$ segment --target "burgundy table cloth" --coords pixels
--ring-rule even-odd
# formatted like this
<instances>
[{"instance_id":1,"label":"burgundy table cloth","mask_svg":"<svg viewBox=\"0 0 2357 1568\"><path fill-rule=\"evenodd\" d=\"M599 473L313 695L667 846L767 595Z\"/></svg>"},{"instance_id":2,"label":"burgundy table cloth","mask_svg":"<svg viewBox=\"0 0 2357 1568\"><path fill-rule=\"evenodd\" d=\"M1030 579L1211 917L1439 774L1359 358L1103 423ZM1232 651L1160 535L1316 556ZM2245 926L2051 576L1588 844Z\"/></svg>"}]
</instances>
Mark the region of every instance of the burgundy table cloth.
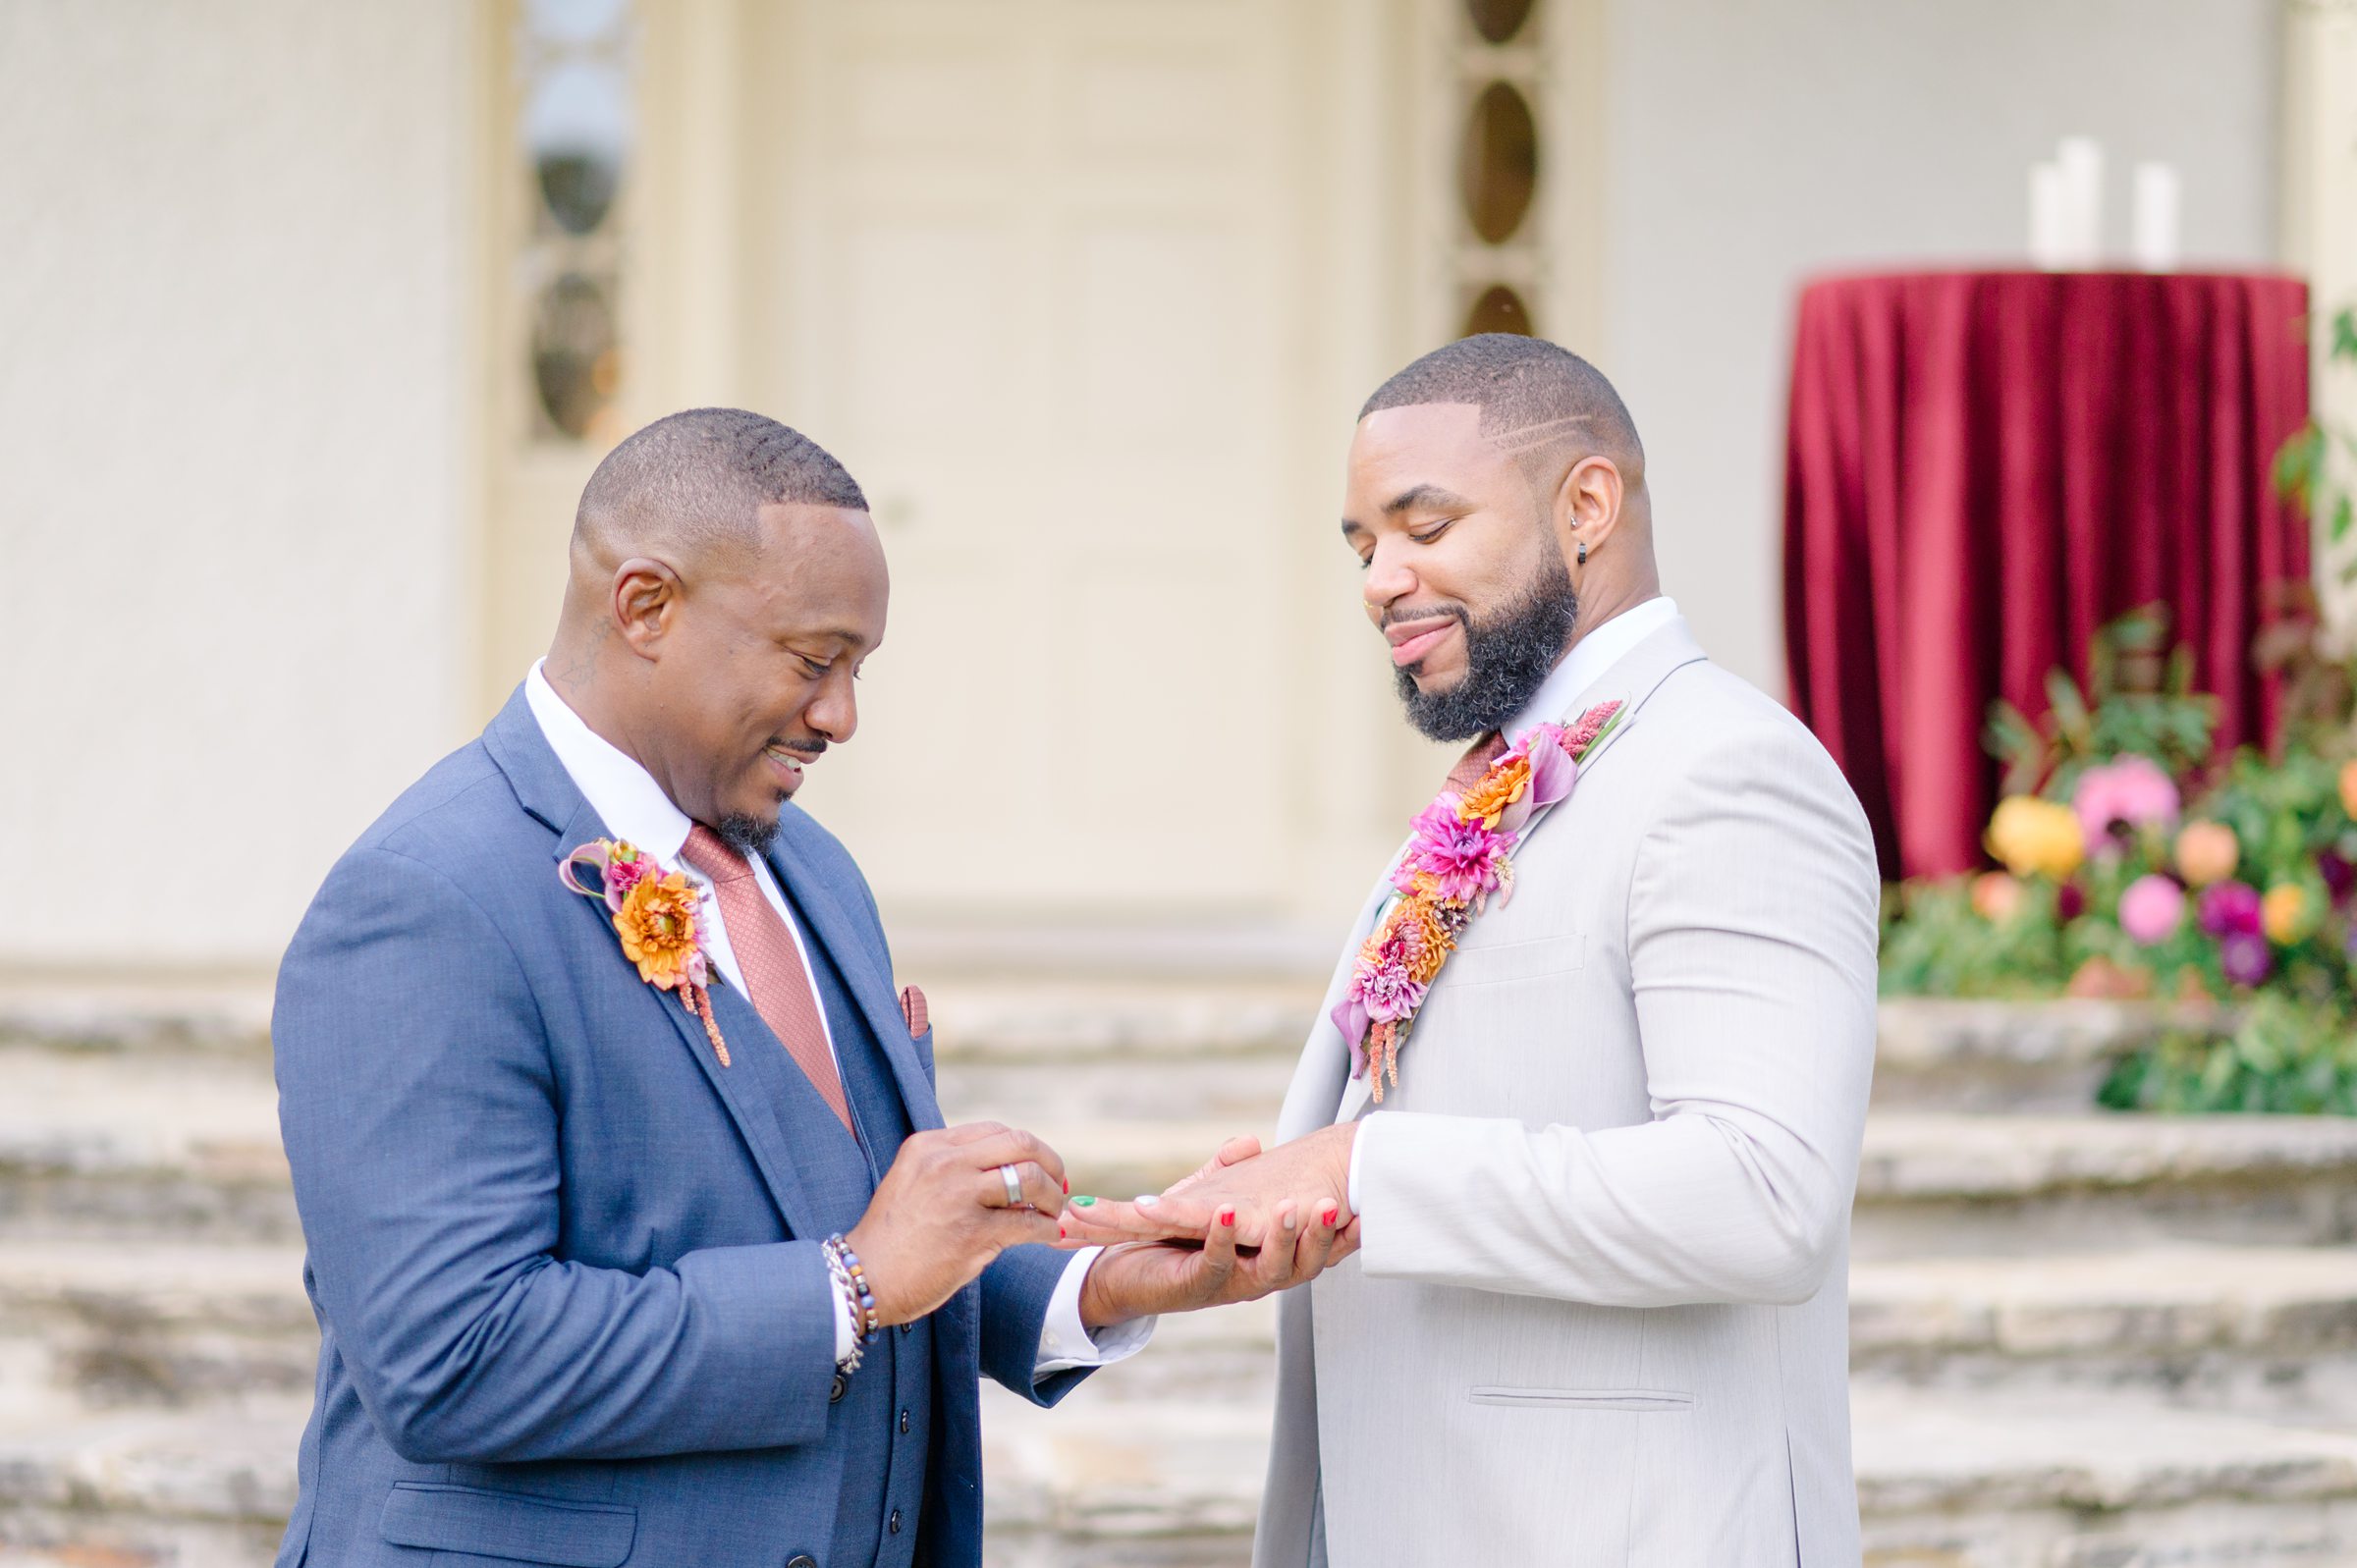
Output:
<instances>
[{"instance_id":1,"label":"burgundy table cloth","mask_svg":"<svg viewBox=\"0 0 2357 1568\"><path fill-rule=\"evenodd\" d=\"M2221 698L2220 738L2229 745L2271 734L2276 696L2248 659L2270 586L2308 573L2308 525L2272 488L2273 459L2308 414L2306 286L2285 276L1953 272L1824 279L1802 293L1793 364L1786 473L1784 609L1791 704L1837 760L1866 808L1886 877L1949 874L1975 867L2000 770L1980 744L1989 703L1999 696L2040 716L2048 671L2061 665L2084 681L2089 635L2114 616L2157 600L2170 606L2174 638L2194 648L2197 684Z\"/></svg>"}]
</instances>

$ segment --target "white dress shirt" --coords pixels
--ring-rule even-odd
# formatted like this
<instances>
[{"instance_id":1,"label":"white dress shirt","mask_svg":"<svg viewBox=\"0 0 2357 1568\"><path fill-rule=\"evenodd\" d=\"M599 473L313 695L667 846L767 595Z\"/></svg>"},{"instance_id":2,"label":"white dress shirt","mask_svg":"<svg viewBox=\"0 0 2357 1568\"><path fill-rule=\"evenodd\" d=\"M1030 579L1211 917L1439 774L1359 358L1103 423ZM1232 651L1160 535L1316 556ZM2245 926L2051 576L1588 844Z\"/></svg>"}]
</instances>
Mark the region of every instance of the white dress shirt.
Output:
<instances>
[{"instance_id":1,"label":"white dress shirt","mask_svg":"<svg viewBox=\"0 0 2357 1568\"><path fill-rule=\"evenodd\" d=\"M681 856L692 824L641 765L591 730L552 687L537 662L525 679L526 702L556 757L610 832L685 875L697 890L711 959L729 985L745 990L716 898L704 877ZM1102 1248L1076 1251L1054 1291L1042 1328L1036 1373L1110 1364L1136 1353L1152 1335L1154 1319L1142 1319L1090 1333L1081 1321L1079 1302L1084 1275ZM814 998L819 994L802 932L763 857L753 856L749 860L761 893L791 933ZM847 1359L858 1332L853 1307L842 1301L836 1335L837 1360ZM831 1054L841 1059L822 1006L818 1011Z\"/></svg>"},{"instance_id":2,"label":"white dress shirt","mask_svg":"<svg viewBox=\"0 0 2357 1568\"><path fill-rule=\"evenodd\" d=\"M1535 725L1569 718L1570 705L1599 677L1647 637L1679 619L1675 603L1663 595L1635 606L1580 635L1522 709L1499 729L1509 745ZM1351 1213L1358 1214L1360 1155L1386 1113L1372 1112L1361 1118L1353 1141L1347 1178L1347 1194Z\"/></svg>"}]
</instances>

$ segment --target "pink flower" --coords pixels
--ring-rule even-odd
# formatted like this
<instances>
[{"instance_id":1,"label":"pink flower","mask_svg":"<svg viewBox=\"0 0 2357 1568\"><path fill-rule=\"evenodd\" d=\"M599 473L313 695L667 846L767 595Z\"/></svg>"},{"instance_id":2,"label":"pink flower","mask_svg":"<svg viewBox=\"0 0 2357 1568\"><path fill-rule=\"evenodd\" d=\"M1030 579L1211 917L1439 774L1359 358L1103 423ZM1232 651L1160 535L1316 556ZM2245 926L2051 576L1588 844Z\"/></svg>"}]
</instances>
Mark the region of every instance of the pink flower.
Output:
<instances>
[{"instance_id":1,"label":"pink flower","mask_svg":"<svg viewBox=\"0 0 2357 1568\"><path fill-rule=\"evenodd\" d=\"M2262 984L2272 972L2274 961L2271 947L2263 937L2235 930L2220 938L2220 950L2221 972L2231 984L2250 987Z\"/></svg>"},{"instance_id":2,"label":"pink flower","mask_svg":"<svg viewBox=\"0 0 2357 1568\"><path fill-rule=\"evenodd\" d=\"M1394 875L1394 886L1404 892L1414 892L1414 878L1420 873L1433 877L1439 897L1466 903L1498 886L1500 869L1516 838L1512 832L1489 830L1481 821L1459 821L1457 796L1445 793L1414 820L1412 844ZM1533 794L1539 778L1534 768Z\"/></svg>"},{"instance_id":3,"label":"pink flower","mask_svg":"<svg viewBox=\"0 0 2357 1568\"><path fill-rule=\"evenodd\" d=\"M653 861L641 852L629 858L612 857L604 868L605 896L610 907L618 910L631 889L653 870Z\"/></svg>"},{"instance_id":4,"label":"pink flower","mask_svg":"<svg viewBox=\"0 0 2357 1568\"><path fill-rule=\"evenodd\" d=\"M2120 840L2147 825L2164 829L2174 825L2181 805L2177 788L2165 772L2148 758L2130 755L2083 773L2073 792L2072 804L2091 853L2116 852Z\"/></svg>"},{"instance_id":5,"label":"pink flower","mask_svg":"<svg viewBox=\"0 0 2357 1568\"><path fill-rule=\"evenodd\" d=\"M2200 926L2207 935L2222 938L2231 935L2260 936L2264 927L2264 908L2261 894L2251 886L2236 879L2213 884L2202 891L2198 911Z\"/></svg>"},{"instance_id":6,"label":"pink flower","mask_svg":"<svg viewBox=\"0 0 2357 1568\"><path fill-rule=\"evenodd\" d=\"M1398 1022L1411 1017L1422 1000L1427 988L1409 977L1403 965L1387 961L1379 967L1363 967L1354 977L1354 987L1372 1023Z\"/></svg>"},{"instance_id":7,"label":"pink flower","mask_svg":"<svg viewBox=\"0 0 2357 1568\"><path fill-rule=\"evenodd\" d=\"M2183 889L2170 878L2149 874L2132 883L2121 894L2118 909L2119 926L2131 939L2143 946L2155 945L2171 935L2182 920L2187 900Z\"/></svg>"}]
</instances>

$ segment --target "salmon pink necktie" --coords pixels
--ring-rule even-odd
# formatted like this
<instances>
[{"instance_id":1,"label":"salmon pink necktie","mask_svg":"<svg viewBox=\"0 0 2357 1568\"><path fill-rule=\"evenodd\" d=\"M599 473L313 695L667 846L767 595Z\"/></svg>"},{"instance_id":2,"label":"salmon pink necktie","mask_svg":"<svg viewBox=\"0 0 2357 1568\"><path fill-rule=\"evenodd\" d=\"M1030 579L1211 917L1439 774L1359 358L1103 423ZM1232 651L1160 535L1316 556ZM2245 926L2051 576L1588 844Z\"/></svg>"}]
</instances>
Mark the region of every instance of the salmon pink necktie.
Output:
<instances>
[{"instance_id":1,"label":"salmon pink necktie","mask_svg":"<svg viewBox=\"0 0 2357 1568\"><path fill-rule=\"evenodd\" d=\"M848 1104L806 970L792 934L761 890L750 863L701 824L692 826L682 856L711 883L731 949L755 1009L848 1130L853 1129Z\"/></svg>"},{"instance_id":2,"label":"salmon pink necktie","mask_svg":"<svg viewBox=\"0 0 2357 1568\"><path fill-rule=\"evenodd\" d=\"M1445 791L1462 796L1508 748L1501 732L1493 730L1475 740L1449 773L1444 785Z\"/></svg>"}]
</instances>

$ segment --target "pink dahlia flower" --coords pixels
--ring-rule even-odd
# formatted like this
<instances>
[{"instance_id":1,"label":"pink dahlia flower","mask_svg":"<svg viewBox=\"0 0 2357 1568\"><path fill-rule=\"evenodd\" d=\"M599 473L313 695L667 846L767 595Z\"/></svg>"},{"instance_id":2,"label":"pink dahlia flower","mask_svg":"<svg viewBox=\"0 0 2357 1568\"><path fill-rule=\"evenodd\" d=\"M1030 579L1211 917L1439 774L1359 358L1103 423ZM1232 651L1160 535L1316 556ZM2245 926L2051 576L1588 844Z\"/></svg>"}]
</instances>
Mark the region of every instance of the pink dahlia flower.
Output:
<instances>
[{"instance_id":1,"label":"pink dahlia flower","mask_svg":"<svg viewBox=\"0 0 2357 1568\"><path fill-rule=\"evenodd\" d=\"M2175 931L2183 916L2187 900L2183 889L2170 878L2150 874L2132 883L2121 894L2117 914L2122 930L2140 945L2151 946L2165 940Z\"/></svg>"},{"instance_id":2,"label":"pink dahlia flower","mask_svg":"<svg viewBox=\"0 0 2357 1568\"><path fill-rule=\"evenodd\" d=\"M2147 826L2165 829L2175 825L2181 802L2177 788L2165 772L2148 758L2130 755L2092 769L2081 776L2073 793L2072 804L2091 853L2115 852L2120 839Z\"/></svg>"},{"instance_id":3,"label":"pink dahlia flower","mask_svg":"<svg viewBox=\"0 0 2357 1568\"><path fill-rule=\"evenodd\" d=\"M1512 833L1488 829L1481 821L1464 822L1457 819L1457 798L1444 794L1414 820L1412 844L1394 876L1394 885L1403 892L1411 892L1416 874L1430 874L1441 897L1466 903L1498 886L1501 868L1515 839Z\"/></svg>"}]
</instances>

